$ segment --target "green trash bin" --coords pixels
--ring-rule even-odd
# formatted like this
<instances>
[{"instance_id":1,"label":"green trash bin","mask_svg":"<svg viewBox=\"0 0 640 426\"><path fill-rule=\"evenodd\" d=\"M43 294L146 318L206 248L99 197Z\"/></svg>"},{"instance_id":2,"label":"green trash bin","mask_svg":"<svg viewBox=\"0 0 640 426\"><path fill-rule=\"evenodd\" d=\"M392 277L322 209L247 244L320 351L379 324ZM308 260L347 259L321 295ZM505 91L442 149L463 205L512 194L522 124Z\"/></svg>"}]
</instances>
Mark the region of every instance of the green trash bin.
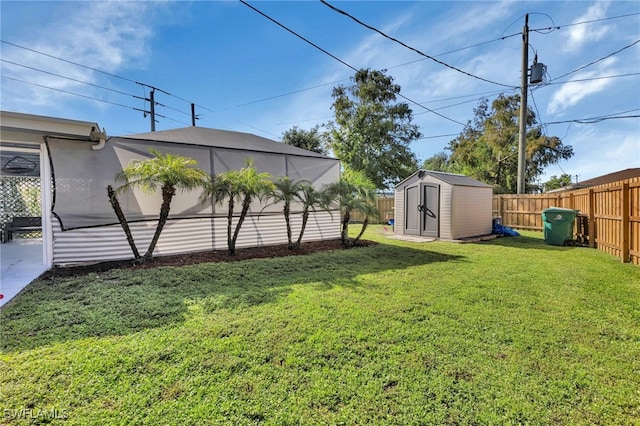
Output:
<instances>
[{"instance_id":1,"label":"green trash bin","mask_svg":"<svg viewBox=\"0 0 640 426\"><path fill-rule=\"evenodd\" d=\"M579 211L571 209L561 208L549 208L542 211L542 217L544 228L544 239L546 244L562 246L566 245L575 246L576 242L573 238L573 230L575 219Z\"/></svg>"}]
</instances>

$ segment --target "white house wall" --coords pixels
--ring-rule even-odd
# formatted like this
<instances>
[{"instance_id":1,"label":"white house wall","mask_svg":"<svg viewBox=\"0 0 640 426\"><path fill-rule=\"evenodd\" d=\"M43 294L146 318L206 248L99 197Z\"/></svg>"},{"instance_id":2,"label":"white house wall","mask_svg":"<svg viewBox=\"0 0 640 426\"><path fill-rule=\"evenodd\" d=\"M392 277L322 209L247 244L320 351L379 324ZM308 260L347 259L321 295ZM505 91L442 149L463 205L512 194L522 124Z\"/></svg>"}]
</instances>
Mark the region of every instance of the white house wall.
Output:
<instances>
[{"instance_id":1,"label":"white house wall","mask_svg":"<svg viewBox=\"0 0 640 426\"><path fill-rule=\"evenodd\" d=\"M62 266L71 264L132 259L132 252L120 225L114 225L62 231L58 221L53 217L53 235L54 241L53 264ZM153 255L158 256L214 250L227 250L227 222L226 217L183 219L171 220L166 223ZM261 217L251 216L245 220L239 234L236 247L241 248L282 244L287 242L285 222L283 215L270 215ZM303 242L328 239L336 239L340 237L339 219L340 215L333 211L333 217L327 212L321 212L311 213L304 235ZM155 232L156 221L129 223L137 248L141 255L145 252ZM292 231L296 240L302 223L300 214L292 216Z\"/></svg>"}]
</instances>

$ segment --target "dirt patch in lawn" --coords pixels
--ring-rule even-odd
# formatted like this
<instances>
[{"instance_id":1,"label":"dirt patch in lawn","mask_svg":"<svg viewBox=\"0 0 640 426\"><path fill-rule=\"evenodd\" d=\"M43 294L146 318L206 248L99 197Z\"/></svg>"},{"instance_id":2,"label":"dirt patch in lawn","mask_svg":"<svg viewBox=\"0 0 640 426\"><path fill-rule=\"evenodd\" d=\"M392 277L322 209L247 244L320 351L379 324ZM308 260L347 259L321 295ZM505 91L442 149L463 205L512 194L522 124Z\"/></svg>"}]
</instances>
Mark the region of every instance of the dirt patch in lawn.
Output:
<instances>
[{"instance_id":1,"label":"dirt patch in lawn","mask_svg":"<svg viewBox=\"0 0 640 426\"><path fill-rule=\"evenodd\" d=\"M287 244L280 245L237 249L235 255L229 255L226 250L220 250L163 256L154 258L153 262L145 263L138 263L132 260L103 262L86 265L63 267L56 267L44 273L40 278L77 276L95 272L102 272L114 269L144 269L165 266L181 266L212 262L229 262L263 258L271 258L308 255L314 253L335 250L345 250L339 238L334 240L304 242L299 249L292 250L287 248ZM379 243L367 240L360 240L356 246L347 249L375 245Z\"/></svg>"}]
</instances>

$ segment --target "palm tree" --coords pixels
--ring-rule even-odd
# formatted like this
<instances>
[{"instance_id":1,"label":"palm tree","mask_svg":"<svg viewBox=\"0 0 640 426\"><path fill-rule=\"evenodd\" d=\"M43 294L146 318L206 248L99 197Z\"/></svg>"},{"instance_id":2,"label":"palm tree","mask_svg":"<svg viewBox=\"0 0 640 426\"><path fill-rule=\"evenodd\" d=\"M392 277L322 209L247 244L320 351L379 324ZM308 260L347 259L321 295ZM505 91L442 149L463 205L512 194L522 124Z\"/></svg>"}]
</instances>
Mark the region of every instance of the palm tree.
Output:
<instances>
[{"instance_id":1,"label":"palm tree","mask_svg":"<svg viewBox=\"0 0 640 426\"><path fill-rule=\"evenodd\" d=\"M375 206L372 203L375 198L375 184L360 171L346 170L339 181L334 183L329 186L328 190L340 204L342 216L342 221L341 240L344 247L349 247L348 230L348 226L352 211L359 211L365 214L366 218L364 228L368 222L368 214L374 211ZM355 245L360 236L353 241Z\"/></svg>"},{"instance_id":2,"label":"palm tree","mask_svg":"<svg viewBox=\"0 0 640 426\"><path fill-rule=\"evenodd\" d=\"M357 246L358 242L364 233L368 225L370 217L379 215L379 210L377 207L376 197L377 198L374 188L362 188L361 196L362 196L364 202L356 209L359 211L365 216L362 226L361 230L355 238L352 243L353 246Z\"/></svg>"},{"instance_id":3,"label":"palm tree","mask_svg":"<svg viewBox=\"0 0 640 426\"><path fill-rule=\"evenodd\" d=\"M144 160L134 160L116 176L116 180L125 183L116 191L122 191L134 187L139 187L146 193L152 194L160 187L162 194L162 201L156 230L148 249L143 258L144 262L151 261L153 257L153 252L169 215L171 202L177 190L186 191L196 189L205 185L209 175L201 169L195 168L197 161L193 159L168 153L164 154L153 148L148 149L154 157Z\"/></svg>"},{"instance_id":4,"label":"palm tree","mask_svg":"<svg viewBox=\"0 0 640 426\"><path fill-rule=\"evenodd\" d=\"M120 224L124 232L133 254L136 261L140 259L140 255L137 248L131 231L123 212L118 199L114 190L112 186L108 184L107 190L110 203L112 206Z\"/></svg>"},{"instance_id":5,"label":"palm tree","mask_svg":"<svg viewBox=\"0 0 640 426\"><path fill-rule=\"evenodd\" d=\"M273 190L269 196L269 198L273 199L275 203L283 202L283 213L285 218L288 243L288 249L293 249L298 247L292 242L292 234L290 220L291 204L297 201L302 201L301 196L303 189L310 186L310 182L307 180L292 180L287 176L276 179Z\"/></svg>"},{"instance_id":6,"label":"palm tree","mask_svg":"<svg viewBox=\"0 0 640 426\"><path fill-rule=\"evenodd\" d=\"M269 173L258 173L253 165L253 161L249 160L246 167L239 170L230 170L216 176L205 189L205 191L201 199L203 201L213 198L222 204L226 198L228 204L227 225L227 231L228 251L230 255L234 255L237 238L242 225L245 219L251 204L255 198L260 199L272 192L274 184ZM236 201L240 202L242 206L240 214L235 229L232 234L232 226L235 203Z\"/></svg>"},{"instance_id":7,"label":"palm tree","mask_svg":"<svg viewBox=\"0 0 640 426\"><path fill-rule=\"evenodd\" d=\"M300 194L300 198L303 204L302 224L298 238L295 244L295 248L299 248L304 234L310 213L310 210L316 211L316 206L328 211L331 215L330 205L333 200L330 192L325 189L323 190L316 190L310 183L302 187Z\"/></svg>"}]
</instances>

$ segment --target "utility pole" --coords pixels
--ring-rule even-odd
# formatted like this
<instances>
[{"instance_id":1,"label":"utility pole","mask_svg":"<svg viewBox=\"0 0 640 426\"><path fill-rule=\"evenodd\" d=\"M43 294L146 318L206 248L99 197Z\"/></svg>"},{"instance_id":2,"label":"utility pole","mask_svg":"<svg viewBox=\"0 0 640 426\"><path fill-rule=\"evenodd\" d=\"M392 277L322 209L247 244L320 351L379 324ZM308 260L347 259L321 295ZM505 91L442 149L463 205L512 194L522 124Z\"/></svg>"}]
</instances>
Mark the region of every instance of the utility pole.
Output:
<instances>
[{"instance_id":1,"label":"utility pole","mask_svg":"<svg viewBox=\"0 0 640 426\"><path fill-rule=\"evenodd\" d=\"M194 126L195 128L196 124L195 105L194 103L191 103L191 108L192 126Z\"/></svg>"},{"instance_id":2,"label":"utility pole","mask_svg":"<svg viewBox=\"0 0 640 426\"><path fill-rule=\"evenodd\" d=\"M525 15L525 24L523 28L522 63L521 90L521 100L519 122L518 166L517 185L517 194L525 194L525 189L526 154L526 138L527 116L528 109L527 104L528 76L528 59L529 37L528 14Z\"/></svg>"},{"instance_id":3,"label":"utility pole","mask_svg":"<svg viewBox=\"0 0 640 426\"><path fill-rule=\"evenodd\" d=\"M151 127L151 132L155 132L155 109L154 90L153 88L150 92L150 107Z\"/></svg>"}]
</instances>

